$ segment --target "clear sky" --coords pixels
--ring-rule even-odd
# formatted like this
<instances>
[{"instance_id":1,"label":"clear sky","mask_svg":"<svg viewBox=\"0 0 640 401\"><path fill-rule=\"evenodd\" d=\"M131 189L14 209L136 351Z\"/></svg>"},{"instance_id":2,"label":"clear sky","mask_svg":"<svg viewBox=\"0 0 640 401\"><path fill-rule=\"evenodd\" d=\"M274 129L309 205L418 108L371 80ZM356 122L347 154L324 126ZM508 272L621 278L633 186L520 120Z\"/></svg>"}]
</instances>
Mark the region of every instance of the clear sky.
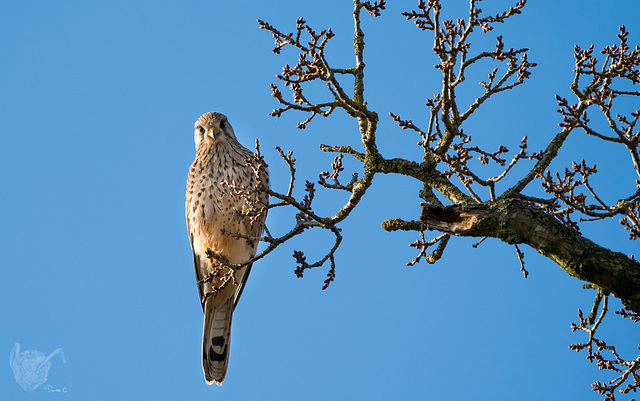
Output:
<instances>
[{"instance_id":1,"label":"clear sky","mask_svg":"<svg viewBox=\"0 0 640 401\"><path fill-rule=\"evenodd\" d=\"M187 170L194 156L193 122L206 111L226 113L240 141L249 148L258 137L269 165L274 189L285 192L289 173L273 147L279 144L298 158L298 189L329 167L333 156L318 151L318 144L359 144L355 123L338 112L332 119L315 121L303 132L293 128L306 117L292 113L277 120L267 115L277 105L268 88L285 63L295 64L295 53L272 54L271 34L258 29L257 17L289 32L301 15L317 30L331 27L336 34L326 53L337 68L353 65L351 0L299 1L55 1L4 0L0 6L0 187L0 356L0 399L13 400L189 399L194 400L479 400L602 399L590 390L590 383L608 377L567 346L586 337L569 329L578 309L589 310L594 294L533 250L523 246L529 278L523 279L514 248L490 239L476 250L471 239L455 239L437 265L404 266L414 257L414 235L383 232L379 222L388 218L416 219L419 212L418 183L407 178L380 176L352 217L342 226L345 239L337 255L336 282L321 292L326 269L306 273L304 280L295 278L294 248L319 257L330 247L329 236L313 232L256 263L234 316L229 371L222 387L205 385L201 367L202 312L198 300L184 218L184 192ZM492 50L495 36L503 34L506 47L530 47L529 60L538 63L528 84L489 101L464 131L495 150L502 143L514 152L524 134L530 137L530 150L542 148L559 128L554 94L570 97L574 46L614 44L619 25L626 24L632 44L640 43L640 4L635 0L617 0L614 8L601 1L531 1L521 14L479 40ZM440 89L429 33L421 32L399 14L416 7L417 1L391 0L381 18L364 17L367 102L381 117L379 141L384 156L419 158L418 138L398 128L387 115L390 111L420 123L426 121L425 99ZM584 157L601 171L600 185L633 184L633 175L608 173L632 164L593 140L571 139L553 169ZM18 385L8 362L14 345L48 354L61 347L62 353L53 356L47 382L29 394ZM638 326L610 315L602 333L630 359L637 357ZM584 226L584 235L616 251L638 253L616 222ZM328 214L343 200L339 194L319 193L315 210ZM272 233L282 233L292 224L292 215L281 211L267 218ZM443 1L448 17L466 17L468 1ZM480 7L494 14L511 2L485 0ZM469 94L492 67L487 65L468 81ZM348 175L358 166L345 156Z\"/></svg>"}]
</instances>

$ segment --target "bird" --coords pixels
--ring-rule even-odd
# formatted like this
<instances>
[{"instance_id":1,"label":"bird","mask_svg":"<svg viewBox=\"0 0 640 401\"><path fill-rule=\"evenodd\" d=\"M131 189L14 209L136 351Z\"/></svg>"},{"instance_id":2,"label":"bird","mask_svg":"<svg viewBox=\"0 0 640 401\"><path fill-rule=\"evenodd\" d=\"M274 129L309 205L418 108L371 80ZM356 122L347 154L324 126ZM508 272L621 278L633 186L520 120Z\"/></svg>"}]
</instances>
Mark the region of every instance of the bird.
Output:
<instances>
[{"instance_id":1,"label":"bird","mask_svg":"<svg viewBox=\"0 0 640 401\"><path fill-rule=\"evenodd\" d=\"M194 124L195 158L188 172L185 201L185 212L189 239L193 253L193 261L199 296L204 314L202 349L202 365L206 383L210 385L214 382L219 385L223 383L228 365L232 315L247 281L251 265L237 269L232 279L233 270L208 258L207 252L212 252L233 264L242 264L256 255L257 239L263 232L266 216L267 195L261 191L254 193L253 198L245 196L250 188L257 188L260 181L267 189L270 183L266 166L257 172L247 161L255 155L238 142L233 129L225 115L215 112L209 112L202 115Z\"/></svg>"}]
</instances>

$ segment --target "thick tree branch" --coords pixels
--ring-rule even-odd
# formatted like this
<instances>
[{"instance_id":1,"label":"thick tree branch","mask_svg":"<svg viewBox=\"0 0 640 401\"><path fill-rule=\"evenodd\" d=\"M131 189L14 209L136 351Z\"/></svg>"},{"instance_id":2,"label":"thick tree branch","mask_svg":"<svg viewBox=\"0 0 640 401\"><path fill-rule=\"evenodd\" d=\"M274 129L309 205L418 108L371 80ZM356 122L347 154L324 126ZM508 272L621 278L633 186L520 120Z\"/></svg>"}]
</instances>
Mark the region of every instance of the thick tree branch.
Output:
<instances>
[{"instance_id":1,"label":"thick tree branch","mask_svg":"<svg viewBox=\"0 0 640 401\"><path fill-rule=\"evenodd\" d=\"M640 313L640 263L621 253L615 252L598 245L563 224L553 217L518 200L501 200L482 204L474 204L440 207L424 204L421 216L422 221L428 229L462 236L487 237L497 238L509 244L527 244L553 261L570 275L577 278L594 284L620 298L626 308Z\"/></svg>"}]
</instances>

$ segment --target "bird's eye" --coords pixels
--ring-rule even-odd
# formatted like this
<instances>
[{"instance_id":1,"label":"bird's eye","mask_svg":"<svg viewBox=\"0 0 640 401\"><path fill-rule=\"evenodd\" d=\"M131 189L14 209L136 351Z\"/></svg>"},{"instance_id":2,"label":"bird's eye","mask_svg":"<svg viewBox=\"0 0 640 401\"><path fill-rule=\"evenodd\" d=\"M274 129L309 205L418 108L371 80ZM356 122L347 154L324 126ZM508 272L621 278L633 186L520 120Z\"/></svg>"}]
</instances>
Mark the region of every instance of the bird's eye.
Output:
<instances>
[{"instance_id":1,"label":"bird's eye","mask_svg":"<svg viewBox=\"0 0 640 401\"><path fill-rule=\"evenodd\" d=\"M223 130L225 129L226 121L227 120L221 120L220 123L220 129Z\"/></svg>"},{"instance_id":2,"label":"bird's eye","mask_svg":"<svg viewBox=\"0 0 640 401\"><path fill-rule=\"evenodd\" d=\"M200 127L199 125L198 130L200 134L204 134L205 133L205 129L201 126Z\"/></svg>"}]
</instances>

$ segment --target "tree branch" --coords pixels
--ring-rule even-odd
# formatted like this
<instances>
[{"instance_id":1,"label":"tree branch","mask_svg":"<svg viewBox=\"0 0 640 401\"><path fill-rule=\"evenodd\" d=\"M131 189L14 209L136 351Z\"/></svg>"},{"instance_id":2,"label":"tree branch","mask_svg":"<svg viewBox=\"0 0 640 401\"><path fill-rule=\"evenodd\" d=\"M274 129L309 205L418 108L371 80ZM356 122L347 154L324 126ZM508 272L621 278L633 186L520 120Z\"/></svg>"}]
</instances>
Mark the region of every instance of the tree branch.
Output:
<instances>
[{"instance_id":1,"label":"tree branch","mask_svg":"<svg viewBox=\"0 0 640 401\"><path fill-rule=\"evenodd\" d=\"M600 246L567 227L553 217L518 200L501 200L496 202L440 207L424 204L421 216L421 220L428 229L463 236L484 237L493 237L510 244L527 244L553 261L570 275L584 281L592 283L620 298L626 308L640 313L640 263L621 253L615 252Z\"/></svg>"}]
</instances>

